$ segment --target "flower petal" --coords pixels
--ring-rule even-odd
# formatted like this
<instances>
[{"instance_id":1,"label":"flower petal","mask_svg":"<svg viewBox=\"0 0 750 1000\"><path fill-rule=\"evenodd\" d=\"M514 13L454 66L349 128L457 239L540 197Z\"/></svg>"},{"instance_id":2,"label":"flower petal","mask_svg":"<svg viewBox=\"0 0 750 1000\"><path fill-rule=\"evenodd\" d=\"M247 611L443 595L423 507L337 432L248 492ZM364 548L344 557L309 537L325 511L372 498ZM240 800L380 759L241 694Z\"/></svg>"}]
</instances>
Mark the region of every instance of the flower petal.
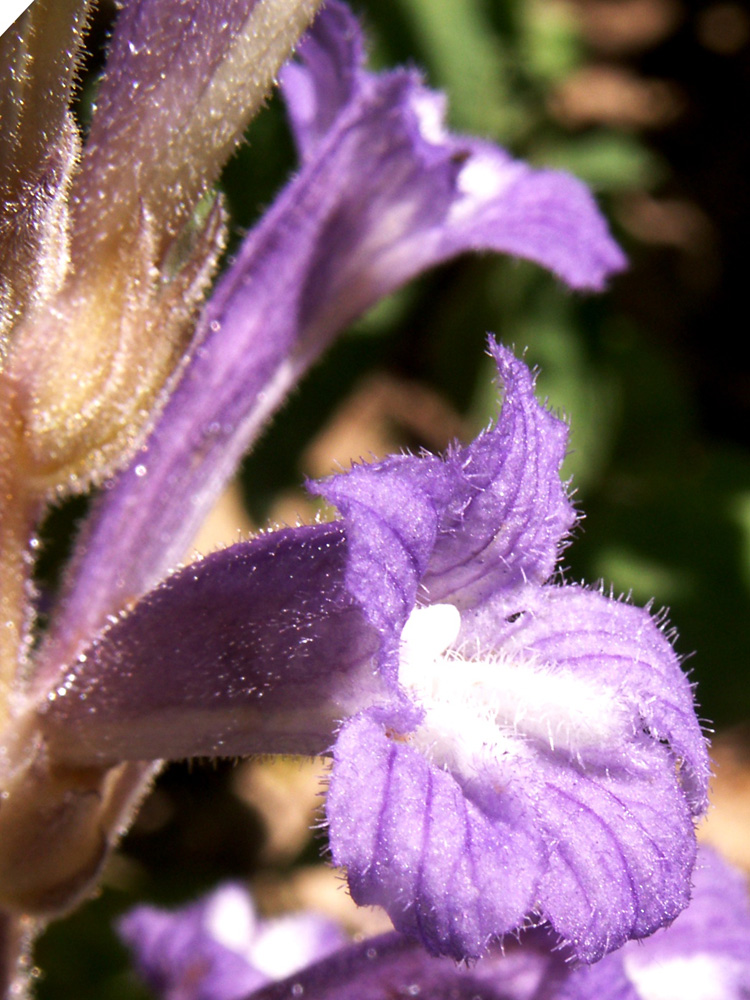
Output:
<instances>
[{"instance_id":1,"label":"flower petal","mask_svg":"<svg viewBox=\"0 0 750 1000\"><path fill-rule=\"evenodd\" d=\"M434 1000L555 1000L553 985L567 974L562 961L547 948L525 939L522 947L510 942L504 954L496 954L470 967L458 965L449 960L429 956L420 945L391 932L349 947L279 983L269 985L253 996L252 1000L288 1000L289 996L302 995L308 1000L382 1000L398 997L421 996ZM601 1000L615 1000L607 996Z\"/></svg>"},{"instance_id":2,"label":"flower petal","mask_svg":"<svg viewBox=\"0 0 750 1000\"><path fill-rule=\"evenodd\" d=\"M548 868L542 880L539 898L542 912L565 941L570 941L577 957L587 963L595 962L630 939L644 937L673 920L689 902L689 875L695 859L695 841L690 814L669 762L656 747L644 746L632 751L631 766L639 765L641 774L580 768L538 757L525 777L528 783L522 794L533 803L537 822L549 849Z\"/></svg>"},{"instance_id":3,"label":"flower petal","mask_svg":"<svg viewBox=\"0 0 750 1000\"><path fill-rule=\"evenodd\" d=\"M397 733L388 734L370 714L363 712L343 725L334 749L334 762L327 802L331 850L335 864L346 866L351 894L359 905L382 904L398 929L417 937L433 954L447 954L459 960L483 954L493 936L516 930L533 907L545 849L528 825L518 821L498 795L495 814L490 815L467 798L452 775L432 766Z\"/></svg>"},{"instance_id":4,"label":"flower petal","mask_svg":"<svg viewBox=\"0 0 750 1000\"><path fill-rule=\"evenodd\" d=\"M447 466L438 457L394 456L372 466L357 466L345 475L338 475L322 483L313 484L312 488L338 507L344 519L348 543L346 586L362 607L367 617L382 635L380 662L384 674L395 683L398 664L398 643L402 628L417 599L418 588L438 536L441 511L449 499L452 483Z\"/></svg>"},{"instance_id":5,"label":"flower petal","mask_svg":"<svg viewBox=\"0 0 750 1000\"><path fill-rule=\"evenodd\" d=\"M305 35L296 49L298 60L287 62L279 76L287 106L289 118L300 159L304 162L313 157L333 126L338 116L358 95L365 74L363 70L365 51L359 22L347 6L334 0L326 4L325 15L317 19L312 30Z\"/></svg>"},{"instance_id":6,"label":"flower petal","mask_svg":"<svg viewBox=\"0 0 750 1000\"><path fill-rule=\"evenodd\" d=\"M462 610L480 604L490 596L524 581L542 583L552 574L559 558L561 546L576 518L559 477L569 434L566 425L535 400L534 380L527 366L490 338L489 350L496 363L503 403L496 425L468 446L448 456L455 483L450 503L442 513L440 531L423 582L431 602L452 602Z\"/></svg>"},{"instance_id":7,"label":"flower petal","mask_svg":"<svg viewBox=\"0 0 750 1000\"><path fill-rule=\"evenodd\" d=\"M378 645L377 638L343 587L345 540L339 525L321 525L309 528L288 529L221 551L175 574L111 626L87 648L41 709L41 726L57 760L82 763L273 752L317 754L327 751L335 724L350 693L375 699L380 691L368 665Z\"/></svg>"},{"instance_id":8,"label":"flower petal","mask_svg":"<svg viewBox=\"0 0 750 1000\"><path fill-rule=\"evenodd\" d=\"M316 912L301 912L270 920L258 919L250 894L241 885L225 884L196 903L173 912L143 905L130 912L119 923L119 933L134 953L139 973L161 997L183 1000L239 1000L270 981L280 979L321 959L345 945L346 939L339 926Z\"/></svg>"},{"instance_id":9,"label":"flower petal","mask_svg":"<svg viewBox=\"0 0 750 1000\"><path fill-rule=\"evenodd\" d=\"M327 807L333 861L346 867L353 899L360 904L383 904L398 929L418 937L430 951L463 960L484 954L492 938L518 929L529 919L544 917L581 960L592 963L630 938L645 936L675 917L687 904L695 844L689 811L673 775L669 760L645 740L631 751L631 770L585 767L530 750L523 742L511 743L474 779L452 774L430 762L423 753L409 745L411 740L364 713L345 724L337 741Z\"/></svg>"},{"instance_id":10,"label":"flower petal","mask_svg":"<svg viewBox=\"0 0 750 1000\"><path fill-rule=\"evenodd\" d=\"M589 684L592 694L608 691L630 715L629 731L619 730L622 737L645 731L668 752L681 786L695 815L705 812L710 767L705 739L695 714L692 689L670 642L647 611L581 587L568 585L559 587L525 587L510 595L499 595L494 604L464 616L464 638L484 651L500 648L510 657L529 658L541 665L543 671L566 675ZM602 736L600 763L616 765L618 760L617 734L613 728L611 744Z\"/></svg>"},{"instance_id":11,"label":"flower petal","mask_svg":"<svg viewBox=\"0 0 750 1000\"><path fill-rule=\"evenodd\" d=\"M141 906L127 914L118 924L119 935L135 956L135 965L140 976L157 995L165 998L176 997L187 1000L238 1000L266 983L268 979L247 963L243 956L226 947L211 935L207 920L212 902L235 887L223 887L207 899L175 913L148 906ZM254 913L250 912L243 917L254 923ZM247 928L251 933L255 928L251 925Z\"/></svg>"},{"instance_id":12,"label":"flower petal","mask_svg":"<svg viewBox=\"0 0 750 1000\"><path fill-rule=\"evenodd\" d=\"M681 1000L744 1000L750 991L750 906L745 879L710 849L701 847L694 871L694 886L690 905L671 925L660 930L644 941L630 943L593 966L574 970L561 990L558 1000L657 1000L679 996Z\"/></svg>"},{"instance_id":13,"label":"flower petal","mask_svg":"<svg viewBox=\"0 0 750 1000\"><path fill-rule=\"evenodd\" d=\"M575 288L602 288L607 276L623 268L625 259L607 232L586 187L570 176L553 171L536 171L512 159L506 152L491 144L449 133L444 125L445 97L423 87L416 76L396 72L379 76L362 69L363 49L358 22L343 4L332 1L296 50L298 59L285 68L281 80L300 153L307 160L321 148L331 123L369 102L374 91L402 81L395 110L408 141L401 150L395 145L383 166L395 179L394 192L387 196L392 210L381 216L379 207L362 205L363 220L380 259L373 262L387 288L403 282L404 267L414 273L466 250L484 248L526 257L541 263ZM414 172L406 157L421 159L423 171ZM360 262L353 260L352 270L361 271ZM343 254L339 263L346 268L348 261Z\"/></svg>"}]
</instances>

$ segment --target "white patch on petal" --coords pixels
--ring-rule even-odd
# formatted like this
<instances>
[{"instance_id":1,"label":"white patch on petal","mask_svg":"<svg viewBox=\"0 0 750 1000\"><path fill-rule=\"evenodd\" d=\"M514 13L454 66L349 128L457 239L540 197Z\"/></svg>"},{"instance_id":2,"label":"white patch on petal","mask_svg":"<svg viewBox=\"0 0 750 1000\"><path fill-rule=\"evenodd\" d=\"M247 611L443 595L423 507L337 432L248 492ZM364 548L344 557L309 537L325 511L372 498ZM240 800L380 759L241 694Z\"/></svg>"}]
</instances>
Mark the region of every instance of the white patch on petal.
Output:
<instances>
[{"instance_id":1,"label":"white patch on petal","mask_svg":"<svg viewBox=\"0 0 750 1000\"><path fill-rule=\"evenodd\" d=\"M733 967L737 964L731 960L704 954L645 962L638 959L637 951L623 956L626 973L643 1000L725 1000L735 994L736 982Z\"/></svg>"},{"instance_id":2,"label":"white patch on petal","mask_svg":"<svg viewBox=\"0 0 750 1000\"><path fill-rule=\"evenodd\" d=\"M208 934L217 942L235 952L244 953L256 932L257 923L255 913L247 893L238 886L226 886L216 891L209 900L204 919L204 925Z\"/></svg>"},{"instance_id":3,"label":"white patch on petal","mask_svg":"<svg viewBox=\"0 0 750 1000\"><path fill-rule=\"evenodd\" d=\"M271 979L276 980L282 979L302 969L331 951L332 943L323 942L325 919L314 913L298 913L265 922L246 956L251 965Z\"/></svg>"},{"instance_id":4,"label":"white patch on petal","mask_svg":"<svg viewBox=\"0 0 750 1000\"><path fill-rule=\"evenodd\" d=\"M414 610L402 632L399 680L425 711L424 722L410 740L439 764L469 776L505 753L519 754L523 740L537 742L577 759L620 747L633 730L629 712L615 691L566 670L556 669L531 657L497 654L468 658L449 648L455 644L460 626L460 614L454 606L440 604Z\"/></svg>"},{"instance_id":5,"label":"white patch on petal","mask_svg":"<svg viewBox=\"0 0 750 1000\"><path fill-rule=\"evenodd\" d=\"M440 146L449 137L444 125L444 119L446 104L444 95L435 93L425 90L417 90L412 96L410 101L411 107L415 114L421 136L429 143Z\"/></svg>"},{"instance_id":6,"label":"white patch on petal","mask_svg":"<svg viewBox=\"0 0 750 1000\"><path fill-rule=\"evenodd\" d=\"M486 204L499 198L526 169L523 165L512 160L502 161L496 156L484 155L475 152L468 160L457 177L457 188L461 196L451 207L448 222L453 223L464 220L481 209Z\"/></svg>"},{"instance_id":7,"label":"white patch on petal","mask_svg":"<svg viewBox=\"0 0 750 1000\"><path fill-rule=\"evenodd\" d=\"M437 604L415 609L407 620L402 631L401 638L399 680L406 686L418 685L426 670L431 670L435 662L458 638L461 625L460 613L455 606L448 604Z\"/></svg>"}]
</instances>

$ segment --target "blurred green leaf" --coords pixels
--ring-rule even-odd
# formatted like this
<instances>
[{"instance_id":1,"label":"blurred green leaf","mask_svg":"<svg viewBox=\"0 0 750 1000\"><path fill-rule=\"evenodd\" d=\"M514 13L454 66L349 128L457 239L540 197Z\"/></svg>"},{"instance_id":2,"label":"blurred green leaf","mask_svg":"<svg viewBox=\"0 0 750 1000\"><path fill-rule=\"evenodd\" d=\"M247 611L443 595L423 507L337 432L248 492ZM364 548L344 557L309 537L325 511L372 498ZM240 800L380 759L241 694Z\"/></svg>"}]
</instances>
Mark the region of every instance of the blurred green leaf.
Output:
<instances>
[{"instance_id":1,"label":"blurred green leaf","mask_svg":"<svg viewBox=\"0 0 750 1000\"><path fill-rule=\"evenodd\" d=\"M544 84L553 84L563 79L581 64L584 55L580 23L570 5L559 0L530 0L520 6L522 29L520 52L525 70Z\"/></svg>"},{"instance_id":2,"label":"blurred green leaf","mask_svg":"<svg viewBox=\"0 0 750 1000\"><path fill-rule=\"evenodd\" d=\"M655 155L647 149L641 141L633 136L604 129L598 129L582 135L558 135L555 142L546 140L538 144L534 150L532 158L535 163L568 171L599 191L611 192L636 188L649 190L654 187L664 176L664 168Z\"/></svg>"},{"instance_id":3,"label":"blurred green leaf","mask_svg":"<svg viewBox=\"0 0 750 1000\"><path fill-rule=\"evenodd\" d=\"M431 0L400 0L406 18L411 21L416 35L423 47L431 84L450 92L450 119L455 128L497 138L507 143L526 127L523 107L514 93L510 64L503 42L487 16L486 5L479 0L442 0L438 6Z\"/></svg>"}]
</instances>

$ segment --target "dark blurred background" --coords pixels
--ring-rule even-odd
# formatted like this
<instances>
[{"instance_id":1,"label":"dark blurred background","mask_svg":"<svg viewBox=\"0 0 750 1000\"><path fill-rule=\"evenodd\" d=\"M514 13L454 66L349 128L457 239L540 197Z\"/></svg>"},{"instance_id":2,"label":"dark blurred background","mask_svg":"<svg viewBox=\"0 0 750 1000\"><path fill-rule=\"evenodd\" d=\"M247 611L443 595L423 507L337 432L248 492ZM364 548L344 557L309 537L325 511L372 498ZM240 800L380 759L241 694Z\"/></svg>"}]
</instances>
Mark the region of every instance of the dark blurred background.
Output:
<instances>
[{"instance_id":1,"label":"dark blurred background","mask_svg":"<svg viewBox=\"0 0 750 1000\"><path fill-rule=\"evenodd\" d=\"M241 495L254 526L309 516L302 477L326 475L336 463L404 447L442 449L454 436L469 438L497 412L483 341L490 330L540 367L539 389L572 423L568 469L584 519L564 557L568 578L598 581L657 609L666 607L698 689L702 715L717 728L740 766L743 725L750 717L750 454L748 450L750 379L746 330L749 139L745 120L750 96L750 14L740 2L663 0L356 0L370 34L373 65L417 64L433 86L449 92L451 127L494 139L535 164L567 168L591 184L631 260L630 270L602 297L582 299L531 265L488 257L462 259L430 274L383 304L346 334L297 391L242 471ZM174 903L228 876L254 879L267 888L316 863L324 842L302 838L280 852L268 844L280 835L261 768L197 764L169 769L116 859L101 897L49 932L39 950L39 998L142 998L109 928L111 914L143 897ZM249 142L226 168L223 184L233 211L235 240L253 223L295 164L281 105L275 98L249 129ZM92 27L90 72L80 100L83 119L113 11L104 3ZM57 514L48 532L64 531L65 516ZM299 780L299 768L280 783Z\"/></svg>"}]
</instances>

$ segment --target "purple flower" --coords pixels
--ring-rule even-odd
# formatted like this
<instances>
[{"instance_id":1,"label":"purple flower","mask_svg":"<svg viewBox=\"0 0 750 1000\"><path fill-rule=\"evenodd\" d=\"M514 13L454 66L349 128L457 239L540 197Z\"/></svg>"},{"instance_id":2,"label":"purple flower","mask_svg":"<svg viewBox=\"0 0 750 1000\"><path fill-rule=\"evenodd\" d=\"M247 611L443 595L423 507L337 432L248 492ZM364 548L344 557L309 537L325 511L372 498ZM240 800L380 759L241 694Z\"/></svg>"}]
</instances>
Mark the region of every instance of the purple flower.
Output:
<instances>
[{"instance_id":1,"label":"purple flower","mask_svg":"<svg viewBox=\"0 0 750 1000\"><path fill-rule=\"evenodd\" d=\"M529 929L469 967L427 955L416 943L394 933L345 947L340 931L314 914L297 914L272 922L258 921L245 891L229 885L181 912L171 913L141 906L120 922L120 933L134 951L139 971L163 1000L240 1000L281 1000L298 995L313 1000L381 1000L393 996L425 996L433 1000L649 1000L744 1000L750 990L750 907L745 880L708 848L698 853L690 906L673 923L642 942L631 942L592 966L573 966L554 945L554 937L541 928Z\"/></svg>"},{"instance_id":2,"label":"purple flower","mask_svg":"<svg viewBox=\"0 0 750 1000\"><path fill-rule=\"evenodd\" d=\"M141 905L119 921L119 933L134 955L136 970L161 1000L283 1000L300 995L312 1000L384 1000L391 997L422 996L442 1000L553 1000L556 988L570 977L571 970L545 933L529 933L469 967L429 956L417 943L393 932L355 944L348 943L339 927L317 914L307 911L271 920L258 920L250 896L240 887L228 884L191 906L172 912Z\"/></svg>"},{"instance_id":3,"label":"purple flower","mask_svg":"<svg viewBox=\"0 0 750 1000\"><path fill-rule=\"evenodd\" d=\"M559 478L567 428L534 400L532 378L525 365L492 344L505 397L497 426L443 458L400 456L331 479L314 487L339 508L343 521L277 532L221 552L171 577L89 647L41 718L49 747L70 765L193 753L323 752L338 719L345 718L335 743L327 810L333 860L346 867L352 895L358 903L384 905L398 929L417 936L431 951L465 959L483 953L493 938L545 919L582 960L592 962L631 937L644 937L672 919L687 905L695 846L692 817L704 809L708 769L705 743L693 710L692 691L668 639L647 612L578 586L549 581L574 515Z\"/></svg>"},{"instance_id":4,"label":"purple flower","mask_svg":"<svg viewBox=\"0 0 750 1000\"><path fill-rule=\"evenodd\" d=\"M305 912L268 920L259 919L249 893L240 885L226 884L197 903L175 912L144 906L136 908L119 922L119 933L134 953L139 974L163 1000L238 1000L269 982L282 979L325 957L344 945L347 939L338 925L318 914Z\"/></svg>"},{"instance_id":5,"label":"purple flower","mask_svg":"<svg viewBox=\"0 0 750 1000\"><path fill-rule=\"evenodd\" d=\"M327 805L333 858L346 867L355 900L386 905L397 927L419 936L430 950L460 957L481 955L491 938L536 917L546 919L582 960L592 962L631 937L643 937L676 915L687 904L694 846L691 815L704 809L708 768L704 742L693 712L692 693L668 641L647 613L580 587L548 582L573 515L557 475L565 446L565 427L533 401L531 377L523 365L493 347L506 399L496 428L442 461L405 457L338 477L321 487L346 518L349 549L347 585L382 636L378 667L392 692L390 698L360 710L340 729Z\"/></svg>"},{"instance_id":6,"label":"purple flower","mask_svg":"<svg viewBox=\"0 0 750 1000\"><path fill-rule=\"evenodd\" d=\"M287 1000L291 996L302 996L309 1000L387 1000L397 997L424 997L430 1000L555 1000L557 987L570 973L560 955L551 950L549 939L542 933L535 942L530 935L525 935L522 942L510 941L502 952L498 949L492 954L469 966L457 964L449 959L430 956L415 942L392 932L340 950L328 958L280 982L268 985L242 1000ZM616 1000L604 994L597 1000Z\"/></svg>"},{"instance_id":7,"label":"purple flower","mask_svg":"<svg viewBox=\"0 0 750 1000\"><path fill-rule=\"evenodd\" d=\"M574 288L600 289L608 275L622 268L623 260L584 186L566 174L531 169L496 147L447 132L442 124L442 96L427 90L416 73L399 70L374 76L361 68L362 46L357 22L343 5L330 3L298 50L299 62L286 67L283 84L304 165L241 248L199 318L195 349L150 438L109 490L87 530L64 603L36 676L49 683L81 649L81 635L91 636L127 604L161 580L183 556L200 524L240 459L290 389L344 325L424 269L468 250L493 250L526 256L548 267Z\"/></svg>"}]
</instances>

